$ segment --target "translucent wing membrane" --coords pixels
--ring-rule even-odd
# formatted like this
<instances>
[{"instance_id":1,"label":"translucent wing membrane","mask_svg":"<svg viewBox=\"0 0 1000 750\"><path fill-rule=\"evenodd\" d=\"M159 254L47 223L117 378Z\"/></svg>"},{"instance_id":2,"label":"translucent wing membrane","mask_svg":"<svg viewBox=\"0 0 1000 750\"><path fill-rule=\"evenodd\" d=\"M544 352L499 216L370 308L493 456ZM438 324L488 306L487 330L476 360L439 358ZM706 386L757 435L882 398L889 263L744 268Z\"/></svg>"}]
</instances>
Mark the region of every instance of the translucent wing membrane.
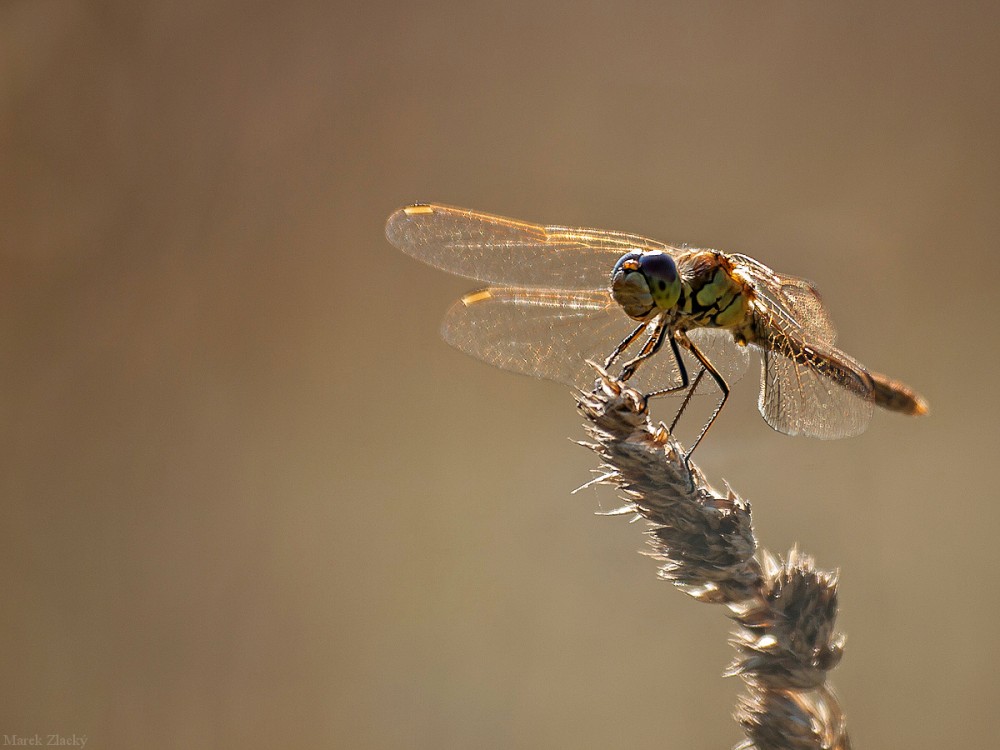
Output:
<instances>
[{"instance_id":1,"label":"translucent wing membrane","mask_svg":"<svg viewBox=\"0 0 1000 750\"><path fill-rule=\"evenodd\" d=\"M449 309L442 326L442 334L446 341L462 351L503 369L590 389L595 379L594 371L585 361L589 359L600 364L609 354L638 324L626 316L606 291L575 291L514 288L488 288L468 295ZM736 346L730 334L725 331L702 329L691 333L691 337L730 383L736 381L746 369L748 358L746 348ZM630 383L645 391L657 390L679 383L679 374L667 342L659 353L643 363ZM693 359L686 359L689 374L694 377L698 368ZM631 351L637 349L646 338L640 337Z\"/></svg>"},{"instance_id":2,"label":"translucent wing membrane","mask_svg":"<svg viewBox=\"0 0 1000 750\"><path fill-rule=\"evenodd\" d=\"M759 261L744 255L735 254L730 256L737 266L752 282L757 297L768 309L769 314L779 319L784 326L796 331L805 338L830 345L835 342L836 332L818 291L812 283L804 279L777 273Z\"/></svg>"},{"instance_id":3,"label":"translucent wing membrane","mask_svg":"<svg viewBox=\"0 0 1000 750\"><path fill-rule=\"evenodd\" d=\"M392 244L417 259L448 272L489 283L533 288L590 289L607 287L614 264L620 256L632 249L673 250L664 244L635 235L599 230L537 225L475 211L439 205L411 205L394 212L386 222L386 235Z\"/></svg>"},{"instance_id":4,"label":"translucent wing membrane","mask_svg":"<svg viewBox=\"0 0 1000 750\"><path fill-rule=\"evenodd\" d=\"M447 342L464 352L503 369L586 388L595 378L593 370L586 365L586 359L601 363L613 347L635 327L606 291L567 291L512 288L491 288L468 294L452 306L442 323L442 335Z\"/></svg>"},{"instance_id":5,"label":"translucent wing membrane","mask_svg":"<svg viewBox=\"0 0 1000 750\"><path fill-rule=\"evenodd\" d=\"M762 383L758 406L765 421L777 431L790 435L801 435L829 439L854 436L863 432L871 420L874 408L872 379L863 366L839 350L819 344L802 343L788 327L773 319L761 327L762 363Z\"/></svg>"}]
</instances>

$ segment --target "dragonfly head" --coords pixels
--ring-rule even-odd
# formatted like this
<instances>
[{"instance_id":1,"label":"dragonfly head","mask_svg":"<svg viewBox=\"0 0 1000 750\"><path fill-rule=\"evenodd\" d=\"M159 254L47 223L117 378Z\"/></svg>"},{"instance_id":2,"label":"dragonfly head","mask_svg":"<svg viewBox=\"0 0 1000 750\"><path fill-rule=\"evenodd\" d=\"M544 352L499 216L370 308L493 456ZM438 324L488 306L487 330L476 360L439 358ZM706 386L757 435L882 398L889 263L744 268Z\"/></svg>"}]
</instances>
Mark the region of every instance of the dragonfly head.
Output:
<instances>
[{"instance_id":1,"label":"dragonfly head","mask_svg":"<svg viewBox=\"0 0 1000 750\"><path fill-rule=\"evenodd\" d=\"M675 262L670 255L661 251L629 252L620 258L614 267L611 280L611 294L631 318L644 320L661 311L673 308L680 297L681 283Z\"/></svg>"}]
</instances>

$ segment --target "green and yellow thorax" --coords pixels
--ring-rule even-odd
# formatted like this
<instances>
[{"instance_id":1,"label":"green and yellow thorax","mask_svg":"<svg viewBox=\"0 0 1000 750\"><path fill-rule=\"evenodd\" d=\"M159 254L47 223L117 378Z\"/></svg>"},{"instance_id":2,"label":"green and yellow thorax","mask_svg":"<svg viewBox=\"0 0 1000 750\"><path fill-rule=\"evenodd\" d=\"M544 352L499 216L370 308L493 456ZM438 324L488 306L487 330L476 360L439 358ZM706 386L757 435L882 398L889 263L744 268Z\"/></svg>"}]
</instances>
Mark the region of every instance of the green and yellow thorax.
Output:
<instances>
[{"instance_id":1,"label":"green and yellow thorax","mask_svg":"<svg viewBox=\"0 0 1000 750\"><path fill-rule=\"evenodd\" d=\"M749 323L753 291L749 282L742 279L731 260L724 254L710 250L695 250L677 259L680 275L680 293L675 307L677 323L685 328L700 327L712 327L739 330Z\"/></svg>"}]
</instances>

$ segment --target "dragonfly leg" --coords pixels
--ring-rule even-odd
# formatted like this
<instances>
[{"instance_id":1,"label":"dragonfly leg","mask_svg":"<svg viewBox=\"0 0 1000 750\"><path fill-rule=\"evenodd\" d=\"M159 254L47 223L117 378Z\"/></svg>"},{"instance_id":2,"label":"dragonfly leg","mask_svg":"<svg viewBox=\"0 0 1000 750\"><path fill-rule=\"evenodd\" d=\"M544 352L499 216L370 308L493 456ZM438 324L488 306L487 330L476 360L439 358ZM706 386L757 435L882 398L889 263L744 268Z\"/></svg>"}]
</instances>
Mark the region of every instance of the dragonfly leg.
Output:
<instances>
[{"instance_id":1,"label":"dragonfly leg","mask_svg":"<svg viewBox=\"0 0 1000 750\"><path fill-rule=\"evenodd\" d=\"M677 331L675 335L683 346L690 351L717 384L722 392L722 396L709 420L685 456L685 463L689 462L691 456L718 416L728 399L730 391L728 384L717 370L692 341L681 331Z\"/></svg>"},{"instance_id":2,"label":"dragonfly leg","mask_svg":"<svg viewBox=\"0 0 1000 750\"><path fill-rule=\"evenodd\" d=\"M668 331L668 328L663 319L664 318L658 318L655 324L654 329L636 357L635 357L624 364L619 378L622 381L626 381L634 375L639 365L643 361L654 355L662 345Z\"/></svg>"},{"instance_id":3,"label":"dragonfly leg","mask_svg":"<svg viewBox=\"0 0 1000 750\"><path fill-rule=\"evenodd\" d=\"M706 372L705 368L701 367L699 372L681 404L669 428L670 433L674 433L677 424L704 376Z\"/></svg>"},{"instance_id":4,"label":"dragonfly leg","mask_svg":"<svg viewBox=\"0 0 1000 750\"><path fill-rule=\"evenodd\" d=\"M670 338L671 351L678 369L681 381L680 384L654 391L645 395L646 399L662 395L673 393L687 388L690 383L686 367L681 357L677 341L672 335Z\"/></svg>"},{"instance_id":5,"label":"dragonfly leg","mask_svg":"<svg viewBox=\"0 0 1000 750\"><path fill-rule=\"evenodd\" d=\"M622 340L605 360L603 364L604 369L607 370L613 363L640 335L646 328L647 323L642 323Z\"/></svg>"},{"instance_id":6,"label":"dragonfly leg","mask_svg":"<svg viewBox=\"0 0 1000 750\"><path fill-rule=\"evenodd\" d=\"M671 348L681 379L680 384L646 394L646 399L687 389L687 392L670 425L669 432L674 433L676 426L705 374L706 370L704 366L700 368L698 374L692 383L689 378L685 364L680 354L676 338L671 336Z\"/></svg>"}]
</instances>

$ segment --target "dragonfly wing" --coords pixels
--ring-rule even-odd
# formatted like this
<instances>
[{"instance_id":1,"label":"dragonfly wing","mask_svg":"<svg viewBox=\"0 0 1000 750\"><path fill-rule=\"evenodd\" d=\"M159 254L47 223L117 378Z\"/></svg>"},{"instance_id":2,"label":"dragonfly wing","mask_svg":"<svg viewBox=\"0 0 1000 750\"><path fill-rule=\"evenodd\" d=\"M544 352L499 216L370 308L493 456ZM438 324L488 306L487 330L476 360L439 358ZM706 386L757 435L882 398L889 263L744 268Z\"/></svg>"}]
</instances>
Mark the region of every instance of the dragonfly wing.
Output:
<instances>
[{"instance_id":1,"label":"dragonfly wing","mask_svg":"<svg viewBox=\"0 0 1000 750\"><path fill-rule=\"evenodd\" d=\"M771 340L771 346L762 350L762 382L758 406L766 422L777 431L789 435L803 435L825 439L849 437L863 433L872 418L874 406L870 396L870 379L862 366L838 350L815 345L804 346L792 338L780 337Z\"/></svg>"},{"instance_id":2,"label":"dragonfly wing","mask_svg":"<svg viewBox=\"0 0 1000 750\"><path fill-rule=\"evenodd\" d=\"M452 306L441 325L443 338L458 349L500 368L584 388L591 387L597 375L585 360L601 363L619 341L623 340L638 324L627 317L605 290L571 291L516 288L488 288L467 295Z\"/></svg>"},{"instance_id":3,"label":"dragonfly wing","mask_svg":"<svg viewBox=\"0 0 1000 750\"><path fill-rule=\"evenodd\" d=\"M640 236L600 230L537 225L471 210L432 204L418 204L399 209L390 216L386 225L386 235L391 243L408 254L430 265L455 274L489 283L532 288L591 289L608 287L613 266L620 256L633 249L675 250L666 245Z\"/></svg>"},{"instance_id":4,"label":"dragonfly wing","mask_svg":"<svg viewBox=\"0 0 1000 750\"><path fill-rule=\"evenodd\" d=\"M731 255L740 268L752 281L755 292L770 314L781 320L784 325L793 328L802 338L830 345L835 344L836 330L828 314L817 289L810 281L796 277L777 273L759 261L744 255Z\"/></svg>"},{"instance_id":5,"label":"dragonfly wing","mask_svg":"<svg viewBox=\"0 0 1000 750\"><path fill-rule=\"evenodd\" d=\"M832 345L836 339L836 330L828 314L817 289L811 282L795 277L778 275L781 285L781 297L803 330L808 336L824 343Z\"/></svg>"}]
</instances>

